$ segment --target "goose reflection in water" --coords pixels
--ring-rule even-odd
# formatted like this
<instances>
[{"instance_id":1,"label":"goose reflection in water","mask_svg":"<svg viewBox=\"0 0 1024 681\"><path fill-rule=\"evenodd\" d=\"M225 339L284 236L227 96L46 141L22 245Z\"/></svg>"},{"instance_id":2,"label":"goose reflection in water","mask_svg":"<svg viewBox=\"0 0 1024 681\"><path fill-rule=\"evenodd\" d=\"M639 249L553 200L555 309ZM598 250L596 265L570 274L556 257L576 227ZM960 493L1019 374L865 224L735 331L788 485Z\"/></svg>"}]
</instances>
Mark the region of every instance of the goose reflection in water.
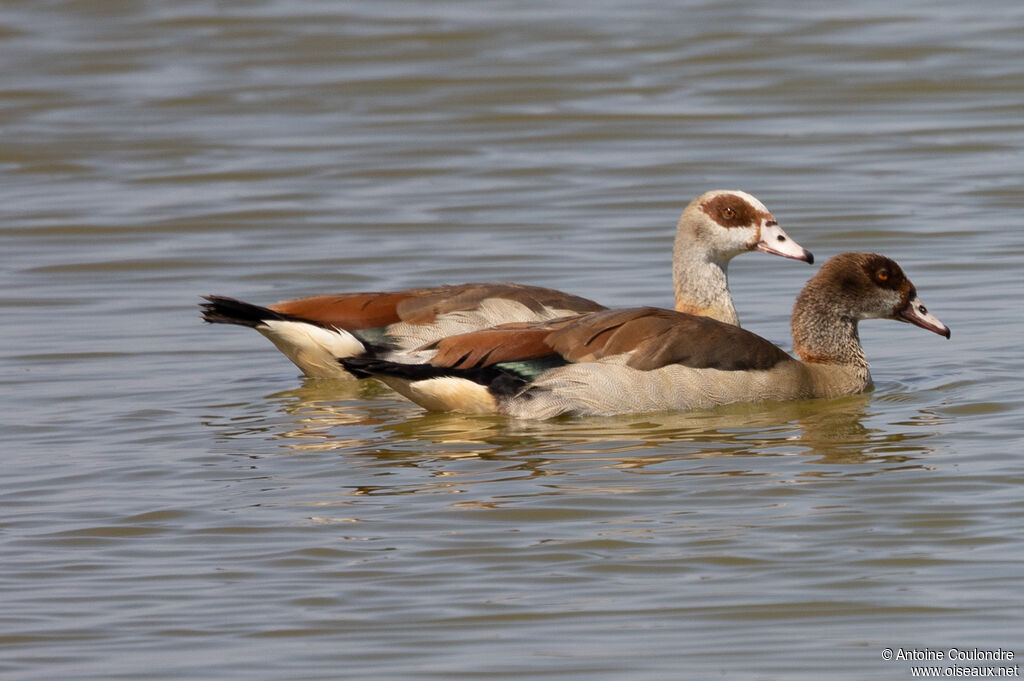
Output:
<instances>
[{"instance_id":1,"label":"goose reflection in water","mask_svg":"<svg viewBox=\"0 0 1024 681\"><path fill-rule=\"evenodd\" d=\"M369 382L306 380L301 387L269 396L289 418L279 423L273 434L295 451L344 451L391 460L451 460L471 458L518 457L595 462L601 466L644 469L670 461L751 457L801 456L810 465L878 463L909 465L928 456L937 416L932 412L895 427L888 423L873 427L871 422L885 415L876 402L900 398L896 395L860 394L838 399L791 402L729 405L691 413L657 413L599 418L570 418L544 422L515 421L500 417L420 412L398 396L388 399L389 390ZM836 474L818 471L807 475Z\"/></svg>"}]
</instances>

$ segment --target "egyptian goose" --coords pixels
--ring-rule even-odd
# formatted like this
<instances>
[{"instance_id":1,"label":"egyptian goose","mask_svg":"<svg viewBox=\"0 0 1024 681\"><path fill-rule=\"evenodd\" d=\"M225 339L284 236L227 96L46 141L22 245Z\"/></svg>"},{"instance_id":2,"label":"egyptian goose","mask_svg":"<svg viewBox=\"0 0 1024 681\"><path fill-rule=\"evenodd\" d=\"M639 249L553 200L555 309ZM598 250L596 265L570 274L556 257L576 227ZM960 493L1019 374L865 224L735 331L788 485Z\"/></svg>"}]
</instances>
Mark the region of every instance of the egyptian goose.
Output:
<instances>
[{"instance_id":1,"label":"egyptian goose","mask_svg":"<svg viewBox=\"0 0 1024 681\"><path fill-rule=\"evenodd\" d=\"M220 296L206 296L202 314L206 322L234 324L256 328L309 377L340 377L349 375L336 359L406 350L449 336L516 321L541 321L603 310L603 306L591 300L545 288L515 284L466 284L391 292L349 293L301 298L263 307ZM759 251L813 263L813 255L788 237L765 206L753 196L741 191L710 191L694 199L681 214L674 245L673 272L676 309L739 324L728 287L727 268L730 259L746 251Z\"/></svg>"},{"instance_id":2,"label":"egyptian goose","mask_svg":"<svg viewBox=\"0 0 1024 681\"><path fill-rule=\"evenodd\" d=\"M562 414L592 415L705 408L728 403L844 396L870 388L871 377L858 334L858 321L877 317L908 322L948 338L951 330L927 312L911 282L894 260L872 253L845 253L830 259L804 287L796 302L791 323L796 359L752 332L706 317L655 308L607 310L550 322L512 324L440 340L403 358L429 357L426 363L404 363L372 358L352 358L339 360L357 376L375 376L408 398L430 410L504 414L514 417L544 419Z\"/></svg>"}]
</instances>

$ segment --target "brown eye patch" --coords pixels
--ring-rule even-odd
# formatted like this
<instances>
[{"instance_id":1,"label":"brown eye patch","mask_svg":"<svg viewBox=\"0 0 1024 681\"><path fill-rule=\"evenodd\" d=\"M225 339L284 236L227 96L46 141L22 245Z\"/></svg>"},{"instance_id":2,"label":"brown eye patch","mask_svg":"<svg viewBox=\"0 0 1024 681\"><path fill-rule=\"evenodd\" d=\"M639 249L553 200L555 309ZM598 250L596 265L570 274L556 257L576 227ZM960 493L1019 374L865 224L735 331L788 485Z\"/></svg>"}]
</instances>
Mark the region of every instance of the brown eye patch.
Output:
<instances>
[{"instance_id":1,"label":"brown eye patch","mask_svg":"<svg viewBox=\"0 0 1024 681\"><path fill-rule=\"evenodd\" d=\"M721 194L701 204L701 209L713 220L725 228L744 227L756 225L763 218L772 219L770 215L756 209L746 201L739 197L731 194Z\"/></svg>"},{"instance_id":2,"label":"brown eye patch","mask_svg":"<svg viewBox=\"0 0 1024 681\"><path fill-rule=\"evenodd\" d=\"M864 263L864 268L866 273L876 285L882 288L896 290L900 289L906 279L900 267L893 261L883 256L874 255L870 258L868 262Z\"/></svg>"}]
</instances>

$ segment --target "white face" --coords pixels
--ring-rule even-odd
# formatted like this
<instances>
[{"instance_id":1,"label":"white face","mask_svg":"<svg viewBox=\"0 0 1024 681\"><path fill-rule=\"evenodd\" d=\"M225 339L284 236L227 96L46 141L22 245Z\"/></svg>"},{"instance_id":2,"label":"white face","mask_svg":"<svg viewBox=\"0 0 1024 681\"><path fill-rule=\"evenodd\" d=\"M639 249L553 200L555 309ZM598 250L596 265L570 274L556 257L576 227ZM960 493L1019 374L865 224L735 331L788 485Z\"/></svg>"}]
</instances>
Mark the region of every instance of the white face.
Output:
<instances>
[{"instance_id":1,"label":"white face","mask_svg":"<svg viewBox=\"0 0 1024 681\"><path fill-rule=\"evenodd\" d=\"M745 192L737 191L713 191L702 195L698 200L700 229L698 235L708 248L729 258L751 249L760 239L761 227L775 220L760 201Z\"/></svg>"},{"instance_id":2,"label":"white face","mask_svg":"<svg viewBox=\"0 0 1024 681\"><path fill-rule=\"evenodd\" d=\"M755 250L783 257L813 262L813 256L805 249L788 236L762 202L748 193L736 190L709 192L697 199L707 225L706 239L715 243L708 243L709 249L715 252L723 262L744 252Z\"/></svg>"}]
</instances>

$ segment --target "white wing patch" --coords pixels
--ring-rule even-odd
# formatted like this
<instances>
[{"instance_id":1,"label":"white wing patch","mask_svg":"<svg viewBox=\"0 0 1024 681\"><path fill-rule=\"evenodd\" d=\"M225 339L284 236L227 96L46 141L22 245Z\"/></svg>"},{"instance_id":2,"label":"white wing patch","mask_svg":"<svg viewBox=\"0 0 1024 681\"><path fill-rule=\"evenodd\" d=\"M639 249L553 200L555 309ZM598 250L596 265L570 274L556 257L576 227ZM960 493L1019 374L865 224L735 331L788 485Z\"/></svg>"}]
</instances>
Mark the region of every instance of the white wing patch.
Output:
<instances>
[{"instance_id":1,"label":"white wing patch","mask_svg":"<svg viewBox=\"0 0 1024 681\"><path fill-rule=\"evenodd\" d=\"M489 298L482 301L476 309L452 312L438 316L433 324L413 324L401 322L390 325L387 330L387 335L394 340L402 350L409 351L424 345L449 336L476 331L505 323L542 321L579 314L575 311L544 307L539 311L535 311L516 301L500 298Z\"/></svg>"}]
</instances>

